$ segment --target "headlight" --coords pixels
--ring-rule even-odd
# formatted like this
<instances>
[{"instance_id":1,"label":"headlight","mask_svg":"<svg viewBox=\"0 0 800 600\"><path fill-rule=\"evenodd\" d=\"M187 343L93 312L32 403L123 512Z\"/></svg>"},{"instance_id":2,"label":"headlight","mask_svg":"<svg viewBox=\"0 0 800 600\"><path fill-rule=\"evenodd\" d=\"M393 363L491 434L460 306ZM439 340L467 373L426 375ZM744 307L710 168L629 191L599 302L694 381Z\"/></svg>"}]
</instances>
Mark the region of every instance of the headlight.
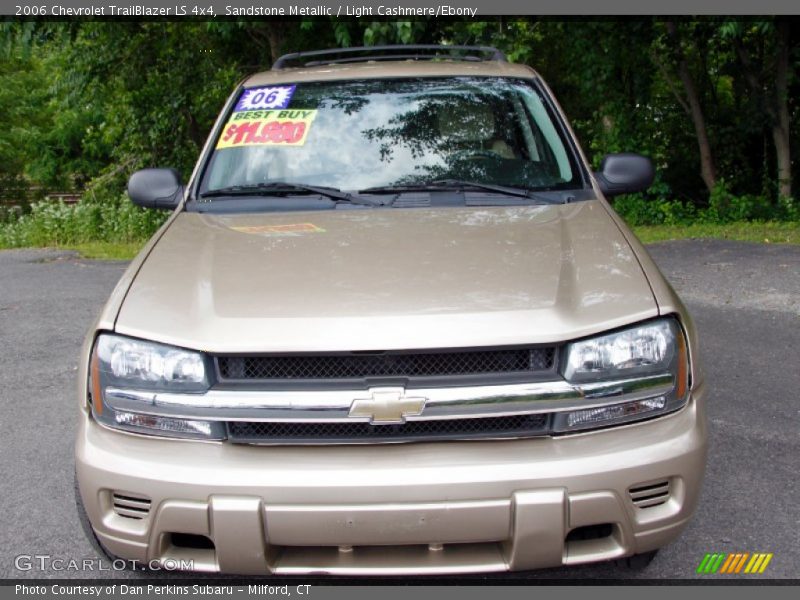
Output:
<instances>
[{"instance_id":1,"label":"headlight","mask_svg":"<svg viewBox=\"0 0 800 600\"><path fill-rule=\"evenodd\" d=\"M220 439L224 437L223 425L211 422L181 419L151 414L147 400L158 392L201 393L210 389L207 358L201 353L150 342L109 334L101 334L97 339L92 356L91 371L92 411L96 420L110 427L143 433L181 437L209 439ZM109 400L112 395L117 398L129 398L134 400L123 407L113 406Z\"/></svg>"},{"instance_id":2,"label":"headlight","mask_svg":"<svg viewBox=\"0 0 800 600\"><path fill-rule=\"evenodd\" d=\"M571 343L567 346L563 363L562 374L567 381L582 387L588 400L596 399L598 405L586 409L556 414L554 429L561 432L602 427L643 419L673 411L684 405L688 396L688 358L685 338L677 321L673 317L651 321L610 334Z\"/></svg>"},{"instance_id":3,"label":"headlight","mask_svg":"<svg viewBox=\"0 0 800 600\"><path fill-rule=\"evenodd\" d=\"M188 351L160 344L111 335L104 334L99 336L95 350L99 359L99 366L101 374L109 385L117 385L127 387L134 386L138 389L182 391L182 392L205 391L208 387L204 357L200 353Z\"/></svg>"}]
</instances>

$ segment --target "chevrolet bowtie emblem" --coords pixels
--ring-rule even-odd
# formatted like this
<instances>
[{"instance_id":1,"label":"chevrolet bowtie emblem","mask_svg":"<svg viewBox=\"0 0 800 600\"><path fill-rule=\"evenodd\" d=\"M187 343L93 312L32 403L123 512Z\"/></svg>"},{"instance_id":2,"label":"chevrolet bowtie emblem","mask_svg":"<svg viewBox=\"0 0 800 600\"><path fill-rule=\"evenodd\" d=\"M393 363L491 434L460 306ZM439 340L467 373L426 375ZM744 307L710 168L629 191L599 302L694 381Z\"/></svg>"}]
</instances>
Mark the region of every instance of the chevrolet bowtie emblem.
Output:
<instances>
[{"instance_id":1,"label":"chevrolet bowtie emblem","mask_svg":"<svg viewBox=\"0 0 800 600\"><path fill-rule=\"evenodd\" d=\"M427 398L421 397L406 397L404 388L371 388L371 398L354 399L349 412L350 417L370 418L370 424L403 424L407 416L417 416L421 414Z\"/></svg>"}]
</instances>

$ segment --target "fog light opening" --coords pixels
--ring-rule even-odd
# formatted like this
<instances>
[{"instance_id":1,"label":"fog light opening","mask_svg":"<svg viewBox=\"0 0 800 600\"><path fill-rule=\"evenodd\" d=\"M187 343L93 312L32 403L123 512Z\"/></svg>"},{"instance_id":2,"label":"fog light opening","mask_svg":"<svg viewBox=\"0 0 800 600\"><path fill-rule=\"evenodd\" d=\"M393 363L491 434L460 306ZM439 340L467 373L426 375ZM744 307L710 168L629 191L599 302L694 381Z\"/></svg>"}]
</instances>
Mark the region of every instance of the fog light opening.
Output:
<instances>
[{"instance_id":1,"label":"fog light opening","mask_svg":"<svg viewBox=\"0 0 800 600\"><path fill-rule=\"evenodd\" d=\"M618 524L608 523L602 523L578 527L570 531L565 538L566 564L574 564L609 560L621 557L627 552L626 548L623 544L623 537L622 532Z\"/></svg>"},{"instance_id":2,"label":"fog light opening","mask_svg":"<svg viewBox=\"0 0 800 600\"><path fill-rule=\"evenodd\" d=\"M567 543L577 541L594 540L606 538L611 536L614 528L611 523L599 524L579 527L574 529L569 532L565 540Z\"/></svg>"},{"instance_id":3,"label":"fog light opening","mask_svg":"<svg viewBox=\"0 0 800 600\"><path fill-rule=\"evenodd\" d=\"M172 532L168 534L169 544L176 548L182 548L200 550L215 550L214 542L208 537L203 535Z\"/></svg>"}]
</instances>

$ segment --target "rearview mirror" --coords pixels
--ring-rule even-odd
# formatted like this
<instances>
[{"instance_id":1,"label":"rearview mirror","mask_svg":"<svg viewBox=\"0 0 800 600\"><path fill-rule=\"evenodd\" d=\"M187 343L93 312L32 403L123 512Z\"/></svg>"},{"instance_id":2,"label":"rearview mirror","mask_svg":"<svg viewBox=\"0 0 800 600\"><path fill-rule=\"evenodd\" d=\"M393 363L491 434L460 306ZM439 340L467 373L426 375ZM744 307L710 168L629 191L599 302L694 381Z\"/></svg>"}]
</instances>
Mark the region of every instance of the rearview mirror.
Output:
<instances>
[{"instance_id":1,"label":"rearview mirror","mask_svg":"<svg viewBox=\"0 0 800 600\"><path fill-rule=\"evenodd\" d=\"M128 182L127 190L132 202L137 205L146 208L173 210L178 206L183 196L183 189L179 173L174 169L150 168L137 171L132 174Z\"/></svg>"},{"instance_id":2,"label":"rearview mirror","mask_svg":"<svg viewBox=\"0 0 800 600\"><path fill-rule=\"evenodd\" d=\"M655 172L651 159L641 155L632 153L606 154L601 164L601 171L594 174L598 184L604 195L608 197L624 194L645 191L653 183Z\"/></svg>"}]
</instances>

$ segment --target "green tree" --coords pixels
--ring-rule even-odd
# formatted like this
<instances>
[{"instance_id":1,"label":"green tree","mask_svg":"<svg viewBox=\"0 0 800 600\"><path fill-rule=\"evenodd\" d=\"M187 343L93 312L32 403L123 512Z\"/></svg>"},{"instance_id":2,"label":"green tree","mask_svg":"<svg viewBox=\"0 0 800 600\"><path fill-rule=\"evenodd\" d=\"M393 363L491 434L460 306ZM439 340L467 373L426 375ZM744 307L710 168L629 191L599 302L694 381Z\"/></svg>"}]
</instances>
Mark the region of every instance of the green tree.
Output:
<instances>
[{"instance_id":1,"label":"green tree","mask_svg":"<svg viewBox=\"0 0 800 600\"><path fill-rule=\"evenodd\" d=\"M742 75L753 93L753 99L763 116L763 125L771 130L776 160L776 176L779 198L792 198L791 118L789 90L794 77L797 54L797 34L792 31L793 22L786 18L782 17L769 21L727 21L722 28L723 34L732 42L739 60Z\"/></svg>"}]
</instances>

